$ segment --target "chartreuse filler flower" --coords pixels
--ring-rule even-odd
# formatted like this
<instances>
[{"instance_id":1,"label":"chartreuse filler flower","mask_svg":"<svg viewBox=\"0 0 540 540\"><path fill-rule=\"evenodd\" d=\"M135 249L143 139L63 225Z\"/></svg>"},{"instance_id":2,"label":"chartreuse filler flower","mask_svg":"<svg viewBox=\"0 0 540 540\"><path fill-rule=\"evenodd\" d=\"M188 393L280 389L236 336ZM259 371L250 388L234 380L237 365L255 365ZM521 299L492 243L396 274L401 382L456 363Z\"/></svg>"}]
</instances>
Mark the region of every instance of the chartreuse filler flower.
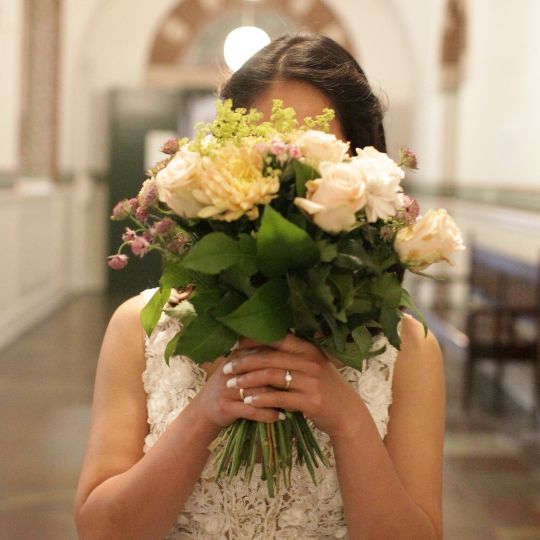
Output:
<instances>
[{"instance_id":1,"label":"chartreuse filler flower","mask_svg":"<svg viewBox=\"0 0 540 540\"><path fill-rule=\"evenodd\" d=\"M233 109L230 101L218 102L215 121L198 126L194 139L169 140L162 149L168 157L151 170L137 197L117 203L111 219L131 219L135 228L126 228L118 254L109 257L110 266L119 270L128 263L128 256L121 252L129 247L134 255L141 257L152 251L160 251L164 263L160 286L141 314L144 331L150 336L163 311L179 320L181 329L166 348L165 361L174 355L183 355L200 364L230 354L242 335L266 345L278 341L291 332L317 345L324 353L360 370L365 360L384 351L373 349L373 335L383 332L392 346L400 348L398 325L404 308L416 310L408 293L401 285L400 276L404 269L418 270L440 260L448 260L449 253L464 248L458 228L443 209L418 218L418 203L402 193L403 167L417 162L410 150L403 151L400 165L370 146L351 153L348 145L327 132L335 112L326 108L321 115L298 122L294 111L275 99L270 121L263 122L257 110ZM242 471L250 478L259 449L262 455L262 473L271 496L281 481L288 485L293 461L305 465L315 481L314 469L326 461L305 418L300 412L285 411L285 420L268 424L239 419L224 430L215 444L219 474L231 477ZM171 307L171 297L176 297L177 307Z\"/></svg>"}]
</instances>

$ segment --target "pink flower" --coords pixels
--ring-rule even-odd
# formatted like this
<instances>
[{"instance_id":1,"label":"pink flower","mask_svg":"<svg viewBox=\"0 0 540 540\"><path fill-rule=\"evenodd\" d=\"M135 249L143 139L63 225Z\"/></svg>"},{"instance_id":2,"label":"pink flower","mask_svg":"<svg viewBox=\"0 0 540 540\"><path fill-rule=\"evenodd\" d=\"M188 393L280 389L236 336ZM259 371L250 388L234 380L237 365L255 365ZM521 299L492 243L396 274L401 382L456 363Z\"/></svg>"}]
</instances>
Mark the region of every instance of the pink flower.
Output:
<instances>
[{"instance_id":1,"label":"pink flower","mask_svg":"<svg viewBox=\"0 0 540 540\"><path fill-rule=\"evenodd\" d=\"M137 238L133 241L131 245L131 249L134 255L138 256L141 258L145 256L148 252L150 247L150 243L146 239L141 236L137 236Z\"/></svg>"},{"instance_id":2,"label":"pink flower","mask_svg":"<svg viewBox=\"0 0 540 540\"><path fill-rule=\"evenodd\" d=\"M144 207L138 207L136 210L135 215L137 220L143 223L148 219L148 208Z\"/></svg>"},{"instance_id":3,"label":"pink flower","mask_svg":"<svg viewBox=\"0 0 540 540\"><path fill-rule=\"evenodd\" d=\"M288 150L289 157L292 159L298 159L302 157L302 153L299 147L295 145L289 145Z\"/></svg>"},{"instance_id":4,"label":"pink flower","mask_svg":"<svg viewBox=\"0 0 540 540\"><path fill-rule=\"evenodd\" d=\"M164 143L160 149L161 152L169 155L173 155L178 151L179 147L178 140L175 138L171 138Z\"/></svg>"},{"instance_id":5,"label":"pink flower","mask_svg":"<svg viewBox=\"0 0 540 540\"><path fill-rule=\"evenodd\" d=\"M150 231L148 230L143 232L143 238L149 242L150 243L152 243L154 239L154 234Z\"/></svg>"},{"instance_id":6,"label":"pink flower","mask_svg":"<svg viewBox=\"0 0 540 540\"><path fill-rule=\"evenodd\" d=\"M407 147L400 147L400 166L413 170L418 169L418 162L416 154L412 150Z\"/></svg>"},{"instance_id":7,"label":"pink flower","mask_svg":"<svg viewBox=\"0 0 540 540\"><path fill-rule=\"evenodd\" d=\"M120 270L124 268L128 263L128 258L126 255L122 254L115 254L117 255L112 255L108 257L108 266L113 269L116 270Z\"/></svg>"},{"instance_id":8,"label":"pink flower","mask_svg":"<svg viewBox=\"0 0 540 540\"><path fill-rule=\"evenodd\" d=\"M169 218L165 218L160 221L154 224L153 229L154 234L165 234L175 227L175 222L171 219Z\"/></svg>"},{"instance_id":9,"label":"pink flower","mask_svg":"<svg viewBox=\"0 0 540 540\"><path fill-rule=\"evenodd\" d=\"M132 207L128 199L124 199L116 204L112 211L111 219L116 221L120 221L126 219L130 215L132 211Z\"/></svg>"},{"instance_id":10,"label":"pink flower","mask_svg":"<svg viewBox=\"0 0 540 540\"><path fill-rule=\"evenodd\" d=\"M179 234L174 237L174 239L168 244L167 248L169 251L177 253L182 253L189 239L183 234Z\"/></svg>"},{"instance_id":11,"label":"pink flower","mask_svg":"<svg viewBox=\"0 0 540 540\"><path fill-rule=\"evenodd\" d=\"M403 204L403 208L398 215L404 222L408 225L415 222L420 212L420 207L416 199L410 197L404 194L401 194Z\"/></svg>"},{"instance_id":12,"label":"pink flower","mask_svg":"<svg viewBox=\"0 0 540 540\"><path fill-rule=\"evenodd\" d=\"M134 241L137 237L136 232L127 226L122 236L122 240L125 242L130 242Z\"/></svg>"},{"instance_id":13,"label":"pink flower","mask_svg":"<svg viewBox=\"0 0 540 540\"><path fill-rule=\"evenodd\" d=\"M273 140L271 144L271 153L277 156L284 154L286 151L286 145L281 141L277 140Z\"/></svg>"},{"instance_id":14,"label":"pink flower","mask_svg":"<svg viewBox=\"0 0 540 540\"><path fill-rule=\"evenodd\" d=\"M143 184L137 198L140 206L146 207L150 207L156 202L158 193L157 190L157 185L154 179L147 179Z\"/></svg>"}]
</instances>

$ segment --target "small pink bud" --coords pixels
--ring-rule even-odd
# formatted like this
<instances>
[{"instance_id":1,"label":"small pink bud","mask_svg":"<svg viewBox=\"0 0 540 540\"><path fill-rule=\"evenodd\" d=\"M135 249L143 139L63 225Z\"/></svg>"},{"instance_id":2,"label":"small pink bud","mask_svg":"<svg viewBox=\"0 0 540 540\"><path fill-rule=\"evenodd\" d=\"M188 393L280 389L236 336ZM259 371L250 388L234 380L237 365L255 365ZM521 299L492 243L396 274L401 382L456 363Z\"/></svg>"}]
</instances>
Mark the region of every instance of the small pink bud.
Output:
<instances>
[{"instance_id":1,"label":"small pink bud","mask_svg":"<svg viewBox=\"0 0 540 540\"><path fill-rule=\"evenodd\" d=\"M111 219L116 221L120 221L125 219L131 215L133 209L130 203L126 198L116 204L112 211Z\"/></svg>"},{"instance_id":2,"label":"small pink bud","mask_svg":"<svg viewBox=\"0 0 540 540\"><path fill-rule=\"evenodd\" d=\"M419 215L420 211L420 207L416 199L410 197L404 194L401 194L401 198L403 203L403 209L400 211L399 216L406 224L410 224L415 222Z\"/></svg>"},{"instance_id":3,"label":"small pink bud","mask_svg":"<svg viewBox=\"0 0 540 540\"><path fill-rule=\"evenodd\" d=\"M135 215L137 220L143 223L147 222L149 212L147 207L138 207L136 210Z\"/></svg>"},{"instance_id":4,"label":"small pink bud","mask_svg":"<svg viewBox=\"0 0 540 540\"><path fill-rule=\"evenodd\" d=\"M133 211L137 211L136 210L139 206L139 204L138 199L134 197L135 198L130 198L129 201L128 201Z\"/></svg>"},{"instance_id":5,"label":"small pink bud","mask_svg":"<svg viewBox=\"0 0 540 540\"><path fill-rule=\"evenodd\" d=\"M131 245L131 249L134 255L139 256L140 258L144 257L148 253L150 246L149 242L144 238L142 236L138 236Z\"/></svg>"},{"instance_id":6,"label":"small pink bud","mask_svg":"<svg viewBox=\"0 0 540 540\"><path fill-rule=\"evenodd\" d=\"M160 150L161 152L169 155L173 155L177 152L179 148L179 144L177 139L173 138L167 140L162 146Z\"/></svg>"},{"instance_id":7,"label":"small pink bud","mask_svg":"<svg viewBox=\"0 0 540 540\"><path fill-rule=\"evenodd\" d=\"M165 234L175 227L176 226L175 222L171 219L169 218L165 218L160 221L154 224L153 228L153 232L156 234Z\"/></svg>"},{"instance_id":8,"label":"small pink bud","mask_svg":"<svg viewBox=\"0 0 540 540\"><path fill-rule=\"evenodd\" d=\"M179 253L179 254L183 252L185 247L188 242L188 237L183 234L179 234L174 237L174 239L168 244L167 249L170 251L175 253Z\"/></svg>"},{"instance_id":9,"label":"small pink bud","mask_svg":"<svg viewBox=\"0 0 540 540\"><path fill-rule=\"evenodd\" d=\"M278 156L286 152L286 145L282 142L278 140L273 140L271 144L271 153L277 156Z\"/></svg>"},{"instance_id":10,"label":"small pink bud","mask_svg":"<svg viewBox=\"0 0 540 540\"><path fill-rule=\"evenodd\" d=\"M136 232L127 226L122 236L122 240L125 242L130 242L134 241L137 237Z\"/></svg>"},{"instance_id":11,"label":"small pink bud","mask_svg":"<svg viewBox=\"0 0 540 540\"><path fill-rule=\"evenodd\" d=\"M289 145L288 150L289 157L292 159L298 159L303 156L299 147L295 145Z\"/></svg>"},{"instance_id":12,"label":"small pink bud","mask_svg":"<svg viewBox=\"0 0 540 540\"><path fill-rule=\"evenodd\" d=\"M116 270L120 270L124 268L128 263L128 258L126 255L122 254L115 254L117 255L112 255L108 257L108 266L113 269Z\"/></svg>"},{"instance_id":13,"label":"small pink bud","mask_svg":"<svg viewBox=\"0 0 540 540\"><path fill-rule=\"evenodd\" d=\"M140 206L148 207L153 205L156 201L158 192L156 183L154 179L146 179L138 195L137 199Z\"/></svg>"},{"instance_id":14,"label":"small pink bud","mask_svg":"<svg viewBox=\"0 0 540 540\"><path fill-rule=\"evenodd\" d=\"M148 230L146 231L144 231L142 237L150 243L153 242L154 238L154 236L152 232Z\"/></svg>"},{"instance_id":15,"label":"small pink bud","mask_svg":"<svg viewBox=\"0 0 540 540\"><path fill-rule=\"evenodd\" d=\"M400 147L400 166L413 170L418 170L418 163L416 154L412 150L407 147Z\"/></svg>"}]
</instances>

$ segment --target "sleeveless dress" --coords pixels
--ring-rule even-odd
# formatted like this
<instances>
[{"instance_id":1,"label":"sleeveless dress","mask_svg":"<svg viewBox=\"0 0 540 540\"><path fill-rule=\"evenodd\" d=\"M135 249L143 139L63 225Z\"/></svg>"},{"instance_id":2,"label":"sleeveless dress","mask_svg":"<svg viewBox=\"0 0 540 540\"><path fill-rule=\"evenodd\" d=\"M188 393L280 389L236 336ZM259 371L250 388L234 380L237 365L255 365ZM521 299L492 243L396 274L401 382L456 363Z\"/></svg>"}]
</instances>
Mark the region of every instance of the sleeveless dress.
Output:
<instances>
[{"instance_id":1,"label":"sleeveless dress","mask_svg":"<svg viewBox=\"0 0 540 540\"><path fill-rule=\"evenodd\" d=\"M192 493L165 540L196 539L212 540L329 539L349 538L338 483L330 437L312 426L315 436L330 464L329 469L322 466L316 469L317 485L314 485L309 473L302 468L293 466L290 488L281 487L272 498L267 495L266 483L260 479L260 465L256 464L249 485L239 476L232 480L223 479L216 483L215 478L216 469L211 455ZM163 313L151 336L146 338L146 368L142 377L147 397L149 431L144 444L145 453L151 448L168 426L205 384L206 372L186 356L172 356L168 367L164 360L165 347L179 329L179 321ZM366 405L376 425L381 438L385 438L389 417L388 410L392 400L392 379L397 350L389 344L385 336L381 335L375 338L374 347L379 348L386 345L385 353L365 361L362 372L346 366L338 370L358 393ZM155 291L150 289L142 292L145 301L149 300Z\"/></svg>"}]
</instances>

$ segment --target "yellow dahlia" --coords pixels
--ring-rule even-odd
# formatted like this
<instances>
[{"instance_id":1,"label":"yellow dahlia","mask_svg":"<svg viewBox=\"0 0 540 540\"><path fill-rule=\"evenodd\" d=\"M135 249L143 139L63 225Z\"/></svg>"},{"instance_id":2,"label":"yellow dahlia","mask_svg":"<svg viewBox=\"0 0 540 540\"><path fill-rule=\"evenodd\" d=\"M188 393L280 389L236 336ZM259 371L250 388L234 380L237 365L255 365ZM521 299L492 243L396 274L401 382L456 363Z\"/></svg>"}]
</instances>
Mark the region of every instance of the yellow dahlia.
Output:
<instances>
[{"instance_id":1,"label":"yellow dahlia","mask_svg":"<svg viewBox=\"0 0 540 540\"><path fill-rule=\"evenodd\" d=\"M279 189L279 176L263 176L263 159L260 153L254 148L243 146L237 146L232 143L219 149L211 158L205 156L202 163L203 172L197 187L193 191L193 197L204 207L196 214L201 218L209 218L226 221L234 221L245 215L251 220L256 219L259 215L258 205L269 204L276 195Z\"/></svg>"}]
</instances>

